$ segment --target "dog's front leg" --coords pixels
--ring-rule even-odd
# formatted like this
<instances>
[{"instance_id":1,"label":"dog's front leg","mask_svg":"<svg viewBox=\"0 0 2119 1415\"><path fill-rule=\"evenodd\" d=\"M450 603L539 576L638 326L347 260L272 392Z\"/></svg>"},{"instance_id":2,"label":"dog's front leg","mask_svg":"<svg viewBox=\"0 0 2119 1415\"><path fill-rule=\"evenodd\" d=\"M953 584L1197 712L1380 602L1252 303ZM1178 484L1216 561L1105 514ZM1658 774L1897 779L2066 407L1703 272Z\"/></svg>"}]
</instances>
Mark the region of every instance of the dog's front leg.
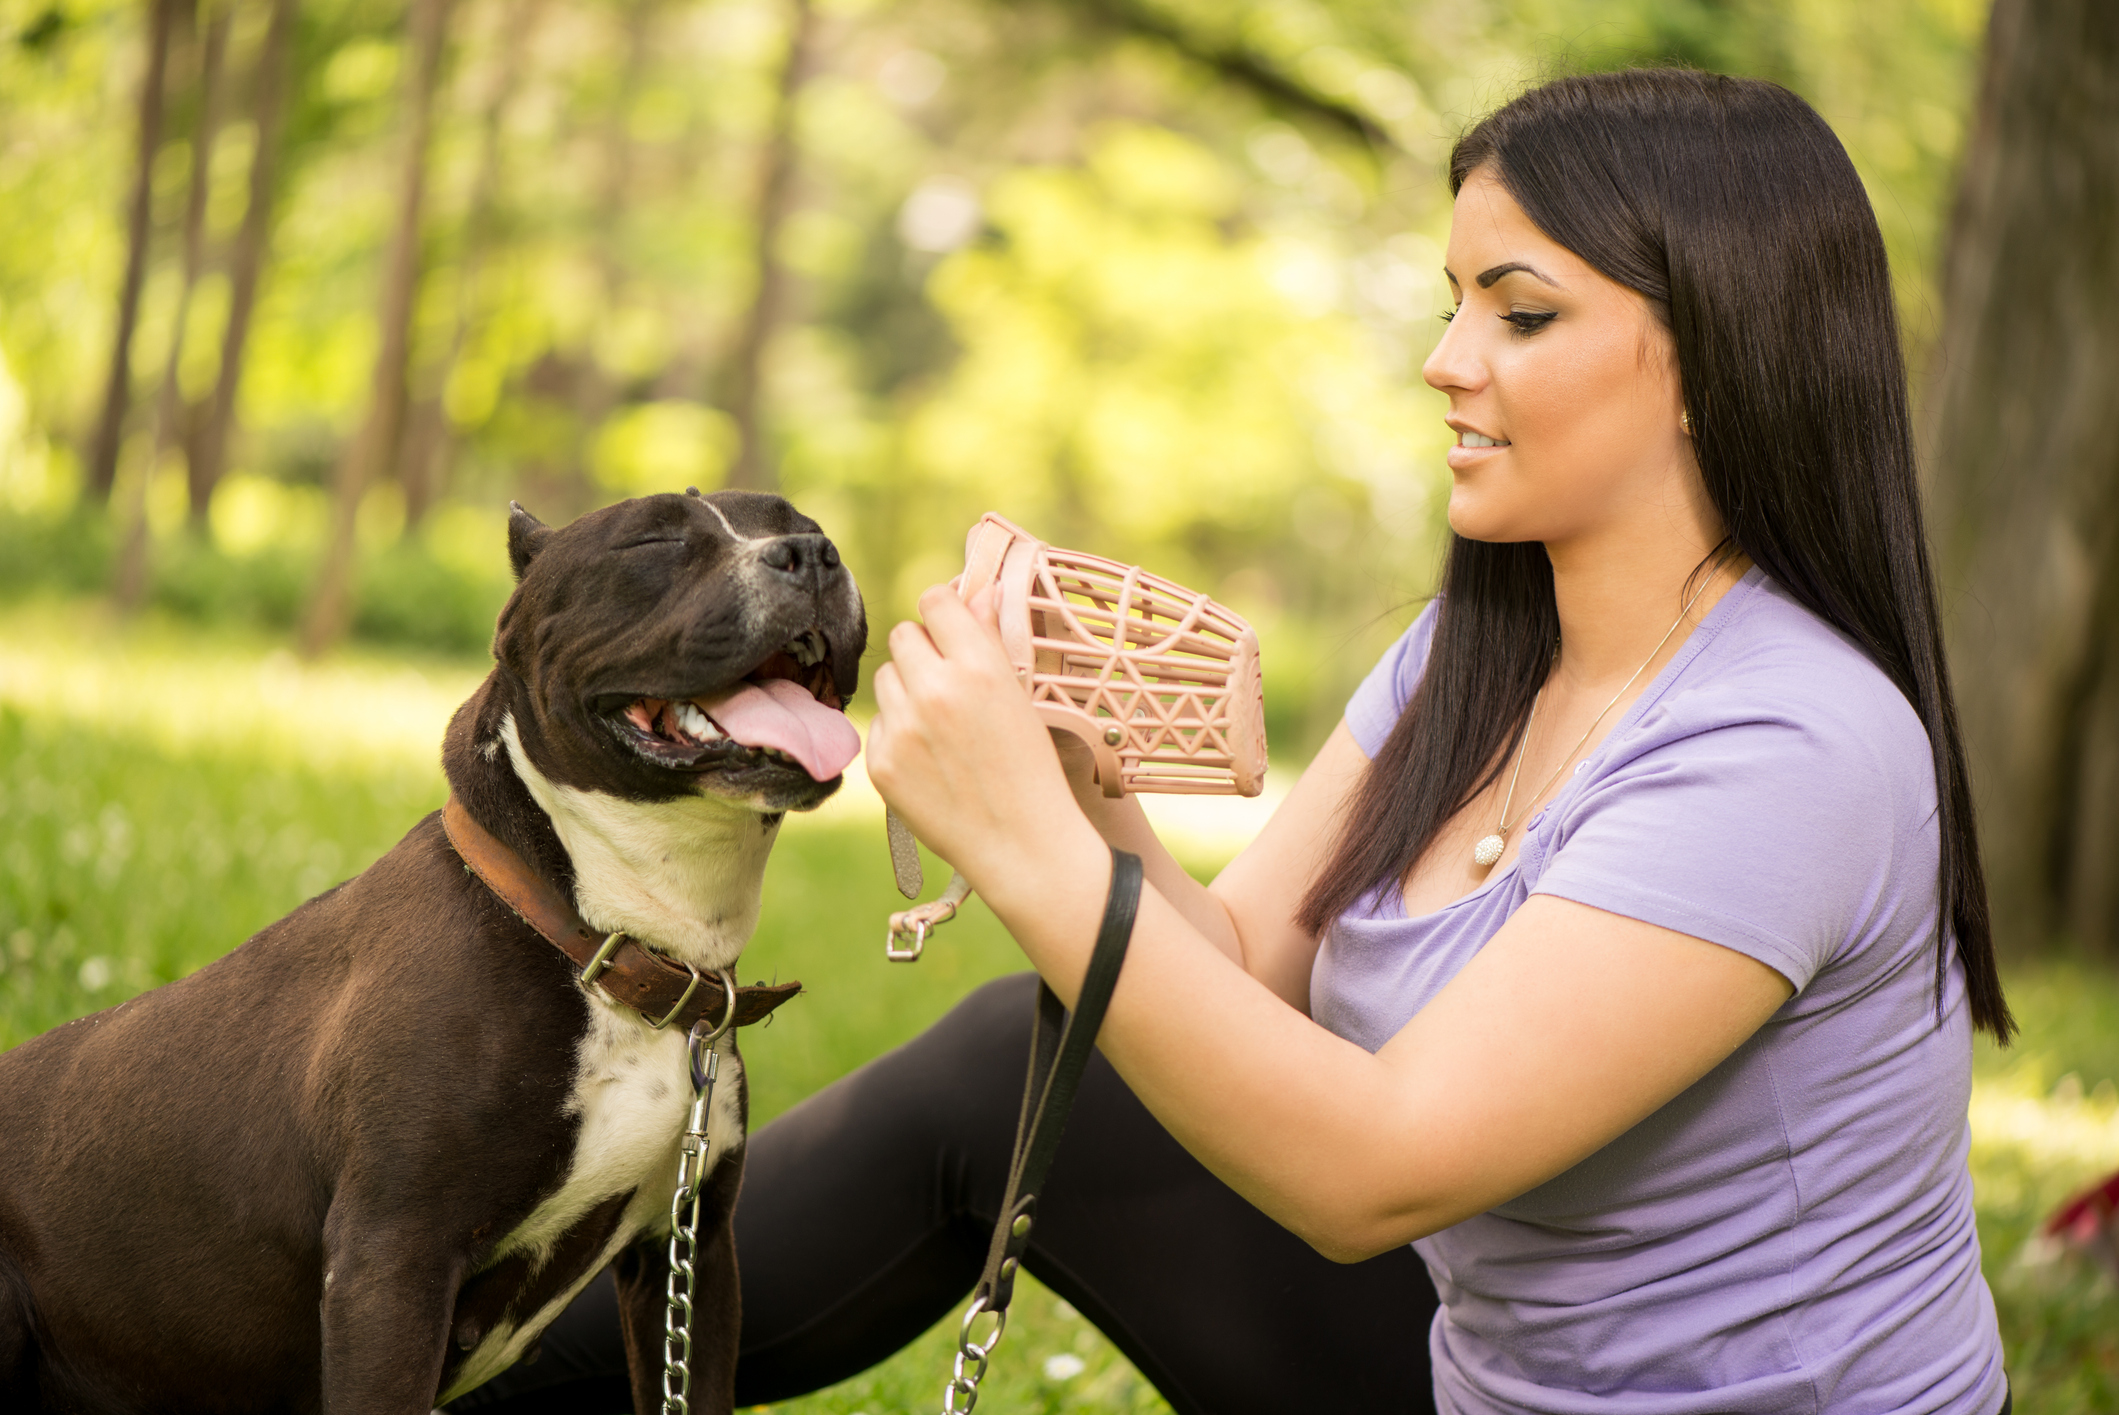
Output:
<instances>
[{"instance_id":1,"label":"dog's front leg","mask_svg":"<svg viewBox=\"0 0 2119 1415\"><path fill-rule=\"evenodd\" d=\"M714 1170L702 1197L695 1255L689 1405L692 1415L728 1415L733 1410L735 1370L741 1327L741 1299L732 1227L733 1210L741 1178L742 1150L727 1155ZM667 1238L635 1244L614 1266L622 1328L636 1411L651 1415L663 1410L667 1287L670 1270Z\"/></svg>"},{"instance_id":2,"label":"dog's front leg","mask_svg":"<svg viewBox=\"0 0 2119 1415\"><path fill-rule=\"evenodd\" d=\"M451 1313L462 1276L462 1258L420 1234L370 1216L353 1216L334 1206L326 1225L324 1294L321 1306L323 1411L328 1415L427 1415L438 1394Z\"/></svg>"}]
</instances>

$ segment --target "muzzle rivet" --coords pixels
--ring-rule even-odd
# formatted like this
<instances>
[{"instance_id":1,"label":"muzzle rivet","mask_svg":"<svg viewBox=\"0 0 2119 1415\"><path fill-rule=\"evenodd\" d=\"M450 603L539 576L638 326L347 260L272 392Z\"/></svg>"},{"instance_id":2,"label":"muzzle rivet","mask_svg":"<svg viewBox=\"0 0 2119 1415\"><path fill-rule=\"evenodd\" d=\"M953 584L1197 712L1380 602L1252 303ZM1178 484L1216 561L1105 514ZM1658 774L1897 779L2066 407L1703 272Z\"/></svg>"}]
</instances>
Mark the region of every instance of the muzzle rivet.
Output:
<instances>
[{"instance_id":1,"label":"muzzle rivet","mask_svg":"<svg viewBox=\"0 0 2119 1415\"><path fill-rule=\"evenodd\" d=\"M1106 744L1115 748L1122 744L1125 739L1125 730L1116 724L1106 728L1103 734L1103 739Z\"/></svg>"}]
</instances>

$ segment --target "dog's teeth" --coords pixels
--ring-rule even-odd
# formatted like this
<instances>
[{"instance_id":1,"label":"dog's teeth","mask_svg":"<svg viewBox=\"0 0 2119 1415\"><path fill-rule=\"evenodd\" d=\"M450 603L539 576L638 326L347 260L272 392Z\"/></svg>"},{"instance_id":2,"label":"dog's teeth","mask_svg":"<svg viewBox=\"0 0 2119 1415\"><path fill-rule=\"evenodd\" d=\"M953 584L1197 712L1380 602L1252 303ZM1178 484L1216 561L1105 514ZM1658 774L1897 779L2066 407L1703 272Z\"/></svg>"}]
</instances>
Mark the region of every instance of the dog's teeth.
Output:
<instances>
[{"instance_id":1,"label":"dog's teeth","mask_svg":"<svg viewBox=\"0 0 2119 1415\"><path fill-rule=\"evenodd\" d=\"M810 667L822 661L826 655L825 645L818 631L811 629L791 640L782 648L802 667Z\"/></svg>"},{"instance_id":2,"label":"dog's teeth","mask_svg":"<svg viewBox=\"0 0 2119 1415\"><path fill-rule=\"evenodd\" d=\"M714 742L722 739L725 735L718 726L694 704L687 702L680 705L677 711L678 724L687 735L701 742Z\"/></svg>"}]
</instances>

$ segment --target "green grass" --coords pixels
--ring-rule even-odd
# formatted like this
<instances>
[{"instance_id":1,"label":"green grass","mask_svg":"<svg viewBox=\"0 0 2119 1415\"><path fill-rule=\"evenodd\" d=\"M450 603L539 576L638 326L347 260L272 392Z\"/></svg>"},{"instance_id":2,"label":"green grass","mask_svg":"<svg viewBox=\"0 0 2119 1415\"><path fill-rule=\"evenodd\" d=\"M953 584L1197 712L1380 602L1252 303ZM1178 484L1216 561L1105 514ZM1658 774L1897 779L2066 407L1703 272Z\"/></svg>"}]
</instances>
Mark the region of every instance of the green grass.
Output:
<instances>
[{"instance_id":1,"label":"green grass","mask_svg":"<svg viewBox=\"0 0 2119 1415\"><path fill-rule=\"evenodd\" d=\"M158 619L118 624L92 606L70 601L0 608L0 1048L198 968L321 888L362 868L444 797L435 754L443 721L484 671L476 659L350 653L317 668L297 664L272 640ZM2119 978L2110 969L2063 961L2013 969L2008 981L2025 1039L2007 1054L1981 1043L1975 1067L1973 1167L1986 1272L1996 1298L2019 1408L2029 1415L2074 1415L2119 1409L2119 1296L2108 1278L2032 1242L2037 1223L2074 1189L2119 1166ZM910 968L881 959L882 922L896 901L874 800L851 788L843 801L789 823L768 871L764 919L741 968L745 977L802 978L809 993L744 1042L758 1123L924 1028L976 984L1022 965L990 914L975 904ZM1118 1352L1047 1289L1024 1287L986 1389L997 1409L1095 1413L1168 1410ZM954 1316L878 1368L819 1394L773 1407L783 1415L870 1415L936 1409L954 1335ZM1084 1364L1073 1376L1046 1375L1048 1360L1071 1354ZM1211 869L1212 847L1187 862Z\"/></svg>"},{"instance_id":2,"label":"green grass","mask_svg":"<svg viewBox=\"0 0 2119 1415\"><path fill-rule=\"evenodd\" d=\"M2024 1029L2021 1040L2006 1053L1982 1039L1975 1060L1972 1165L1984 1270L1995 1295L2017 1409L2029 1415L2084 1415L2119 1410L2119 1295L2110 1276L2036 1242L2036 1228L2059 1204L2084 1186L2119 1169L2119 982L2111 967L2064 959L2009 971L2006 979L2011 1004Z\"/></svg>"}]
</instances>

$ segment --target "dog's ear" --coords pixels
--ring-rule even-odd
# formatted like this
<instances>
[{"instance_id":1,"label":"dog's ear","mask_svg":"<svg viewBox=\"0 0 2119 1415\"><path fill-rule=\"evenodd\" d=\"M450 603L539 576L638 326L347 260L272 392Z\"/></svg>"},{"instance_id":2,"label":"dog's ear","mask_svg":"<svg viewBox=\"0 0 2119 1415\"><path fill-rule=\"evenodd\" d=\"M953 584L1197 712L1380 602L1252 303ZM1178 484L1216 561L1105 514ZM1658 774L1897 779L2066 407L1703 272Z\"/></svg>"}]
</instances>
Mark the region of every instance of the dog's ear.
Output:
<instances>
[{"instance_id":1,"label":"dog's ear","mask_svg":"<svg viewBox=\"0 0 2119 1415\"><path fill-rule=\"evenodd\" d=\"M508 528L508 549L514 575L519 582L532 560L552 534L552 530L515 502L511 501Z\"/></svg>"}]
</instances>

